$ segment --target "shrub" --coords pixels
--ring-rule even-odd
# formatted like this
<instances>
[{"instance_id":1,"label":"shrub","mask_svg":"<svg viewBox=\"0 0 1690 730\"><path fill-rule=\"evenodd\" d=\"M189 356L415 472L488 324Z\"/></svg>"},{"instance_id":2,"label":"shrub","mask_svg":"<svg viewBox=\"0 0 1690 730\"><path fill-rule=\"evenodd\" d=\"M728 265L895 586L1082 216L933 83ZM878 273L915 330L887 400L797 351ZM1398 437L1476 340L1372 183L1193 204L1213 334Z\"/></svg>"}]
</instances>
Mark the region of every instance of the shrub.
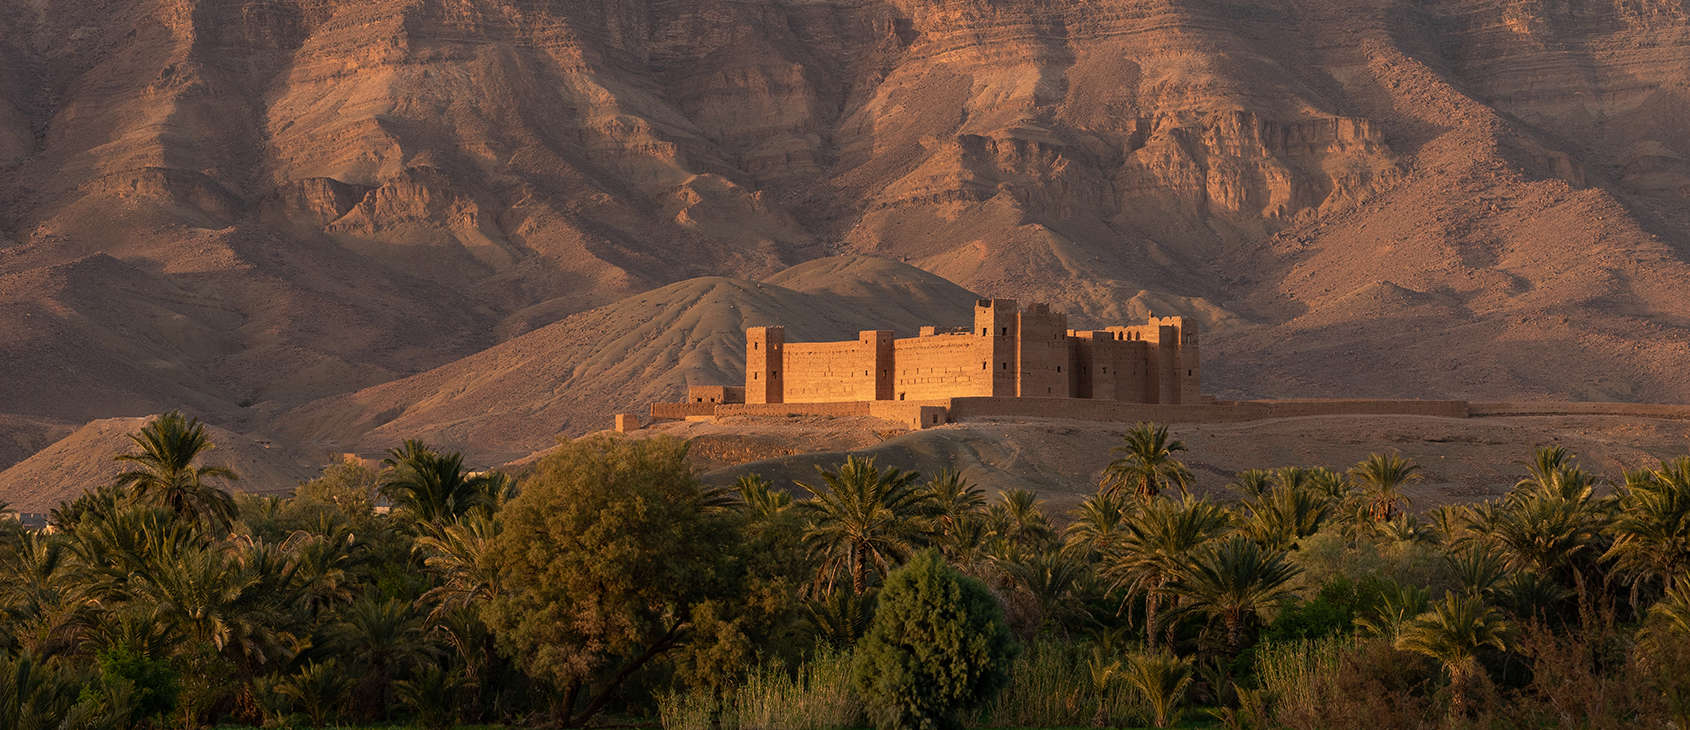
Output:
<instances>
[{"instance_id":1,"label":"shrub","mask_svg":"<svg viewBox=\"0 0 1690 730\"><path fill-rule=\"evenodd\" d=\"M1151 708L1154 727L1165 728L1178 719L1178 712L1192 679L1190 660L1163 652L1130 654L1122 665L1120 672L1125 682L1136 690Z\"/></svg>"},{"instance_id":2,"label":"shrub","mask_svg":"<svg viewBox=\"0 0 1690 730\"><path fill-rule=\"evenodd\" d=\"M1016 651L1000 607L985 586L947 566L934 551L925 551L886 579L870 630L860 643L854 665L854 681L878 728L916 728L922 730L959 727L959 713L981 704L1006 682L1009 665Z\"/></svg>"}]
</instances>

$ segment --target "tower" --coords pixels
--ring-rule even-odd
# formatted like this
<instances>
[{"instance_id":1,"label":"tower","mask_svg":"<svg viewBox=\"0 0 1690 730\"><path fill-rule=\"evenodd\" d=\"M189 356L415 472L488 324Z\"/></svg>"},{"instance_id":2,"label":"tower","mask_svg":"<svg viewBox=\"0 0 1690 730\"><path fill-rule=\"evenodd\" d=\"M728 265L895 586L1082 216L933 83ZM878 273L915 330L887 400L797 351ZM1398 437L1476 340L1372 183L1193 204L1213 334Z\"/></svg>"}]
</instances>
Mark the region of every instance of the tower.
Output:
<instances>
[{"instance_id":1,"label":"tower","mask_svg":"<svg viewBox=\"0 0 1690 730\"><path fill-rule=\"evenodd\" d=\"M784 403L784 392L781 371L783 364L784 338L784 328L777 326L748 327L746 335L745 402L749 404Z\"/></svg>"},{"instance_id":2,"label":"tower","mask_svg":"<svg viewBox=\"0 0 1690 730\"><path fill-rule=\"evenodd\" d=\"M991 387L988 395L998 397L1014 397L1017 393L1019 367L1017 347L1020 333L1019 310L1017 301L1009 299L981 299L976 301L974 312L975 316L974 333L984 338L981 355L991 372Z\"/></svg>"}]
</instances>

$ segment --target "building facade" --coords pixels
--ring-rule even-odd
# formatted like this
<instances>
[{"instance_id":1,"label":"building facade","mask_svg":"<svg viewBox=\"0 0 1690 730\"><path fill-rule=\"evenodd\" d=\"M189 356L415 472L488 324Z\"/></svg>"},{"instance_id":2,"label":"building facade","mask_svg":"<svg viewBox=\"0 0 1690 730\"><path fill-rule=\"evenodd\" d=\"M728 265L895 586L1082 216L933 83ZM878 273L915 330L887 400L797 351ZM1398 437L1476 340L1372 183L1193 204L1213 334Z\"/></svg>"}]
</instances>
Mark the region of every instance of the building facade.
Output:
<instances>
[{"instance_id":1,"label":"building facade","mask_svg":"<svg viewBox=\"0 0 1690 730\"><path fill-rule=\"evenodd\" d=\"M972 328L951 330L923 327L918 337L896 338L890 330L863 330L855 340L838 342L786 342L783 328L774 325L747 329L744 403L826 403L862 401L930 400L966 397L1081 398L1153 404L1201 404L1198 326L1180 317L1151 317L1146 324L1077 331L1068 329L1065 315L1036 302L1023 309L1012 299L977 300Z\"/></svg>"}]
</instances>

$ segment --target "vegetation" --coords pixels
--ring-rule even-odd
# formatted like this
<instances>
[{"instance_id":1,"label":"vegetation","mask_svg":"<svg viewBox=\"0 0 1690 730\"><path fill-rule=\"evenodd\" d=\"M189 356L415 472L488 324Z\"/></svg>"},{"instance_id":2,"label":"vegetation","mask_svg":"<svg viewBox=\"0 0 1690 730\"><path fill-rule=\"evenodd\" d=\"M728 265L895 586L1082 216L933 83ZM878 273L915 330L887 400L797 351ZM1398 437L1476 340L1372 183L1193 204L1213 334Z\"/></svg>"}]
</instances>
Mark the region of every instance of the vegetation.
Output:
<instances>
[{"instance_id":1,"label":"vegetation","mask_svg":"<svg viewBox=\"0 0 1690 730\"><path fill-rule=\"evenodd\" d=\"M120 477L53 511L50 531L0 530L0 718L16 728L192 728L212 726L594 726L660 723L669 728L1052 727L1184 726L1196 721L1233 728L1686 727L1690 724L1690 460L1687 456L1602 479L1558 447L1538 450L1496 500L1428 509L1406 498L1419 468L1397 453L1369 455L1350 468L1273 464L1239 474L1230 485L1203 484L1178 460L1185 447L1160 425L1131 428L1092 496L1060 515L1026 489L989 495L953 471L924 478L855 456L821 471L814 483L777 485L753 476L722 487L699 482L679 441L594 438L564 445L517 475L472 471L461 456L407 441L376 468L337 463L284 499L232 495L203 425L171 413L135 433Z\"/></svg>"},{"instance_id":2,"label":"vegetation","mask_svg":"<svg viewBox=\"0 0 1690 730\"><path fill-rule=\"evenodd\" d=\"M958 727L960 712L979 706L1003 685L1014 646L999 605L982 583L959 574L931 551L924 552L891 575L882 590L872 627L856 648L854 682L878 727L940 729Z\"/></svg>"}]
</instances>

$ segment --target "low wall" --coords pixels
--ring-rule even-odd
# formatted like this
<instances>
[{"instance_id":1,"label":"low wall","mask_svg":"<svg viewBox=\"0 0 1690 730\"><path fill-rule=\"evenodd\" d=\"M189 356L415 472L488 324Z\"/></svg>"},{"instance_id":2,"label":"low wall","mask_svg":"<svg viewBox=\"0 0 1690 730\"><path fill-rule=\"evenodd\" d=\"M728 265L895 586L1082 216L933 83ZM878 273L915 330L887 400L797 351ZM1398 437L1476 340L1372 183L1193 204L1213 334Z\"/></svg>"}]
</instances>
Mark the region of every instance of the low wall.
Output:
<instances>
[{"instance_id":1,"label":"low wall","mask_svg":"<svg viewBox=\"0 0 1690 730\"><path fill-rule=\"evenodd\" d=\"M874 417L898 423L914 430L932 427L950 422L949 400L932 400L928 401L877 401L870 404L869 414Z\"/></svg>"},{"instance_id":2,"label":"low wall","mask_svg":"<svg viewBox=\"0 0 1690 730\"><path fill-rule=\"evenodd\" d=\"M1465 401L1370 400L1248 401L1206 405L1163 405L1080 399L1040 398L951 398L950 417L957 420L990 417L1036 417L1118 422L1151 421L1161 423L1225 423L1277 418L1340 415L1411 415L1456 418L1468 418L1469 408Z\"/></svg>"},{"instance_id":3,"label":"low wall","mask_svg":"<svg viewBox=\"0 0 1690 730\"><path fill-rule=\"evenodd\" d=\"M1614 416L1675 419L1690 419L1690 405L1674 404L1650 404L1607 402L1488 402L1472 402L1472 417L1543 416L1569 415Z\"/></svg>"},{"instance_id":4,"label":"low wall","mask_svg":"<svg viewBox=\"0 0 1690 730\"><path fill-rule=\"evenodd\" d=\"M789 403L767 404L730 404L715 406L713 414L720 417L735 416L779 417L808 415L846 417L871 415L871 404L880 401L856 401L837 403Z\"/></svg>"},{"instance_id":5,"label":"low wall","mask_svg":"<svg viewBox=\"0 0 1690 730\"><path fill-rule=\"evenodd\" d=\"M678 420L715 416L786 417L795 416L874 417L896 422L911 428L927 428L937 424L979 418L1055 418L1129 423L1147 420L1160 423L1226 423L1278 418L1360 415L1400 415L1450 418L1548 416L1610 416L1690 420L1690 405L1595 402L1526 402L1435 400L1339 399L1220 401L1207 404L1171 405L1065 398L958 397L926 400L771 404L653 403L649 409L652 420Z\"/></svg>"},{"instance_id":6,"label":"low wall","mask_svg":"<svg viewBox=\"0 0 1690 730\"><path fill-rule=\"evenodd\" d=\"M717 404L711 403L688 403L654 403L650 405L649 413L652 420L683 420L689 417L714 415Z\"/></svg>"}]
</instances>

